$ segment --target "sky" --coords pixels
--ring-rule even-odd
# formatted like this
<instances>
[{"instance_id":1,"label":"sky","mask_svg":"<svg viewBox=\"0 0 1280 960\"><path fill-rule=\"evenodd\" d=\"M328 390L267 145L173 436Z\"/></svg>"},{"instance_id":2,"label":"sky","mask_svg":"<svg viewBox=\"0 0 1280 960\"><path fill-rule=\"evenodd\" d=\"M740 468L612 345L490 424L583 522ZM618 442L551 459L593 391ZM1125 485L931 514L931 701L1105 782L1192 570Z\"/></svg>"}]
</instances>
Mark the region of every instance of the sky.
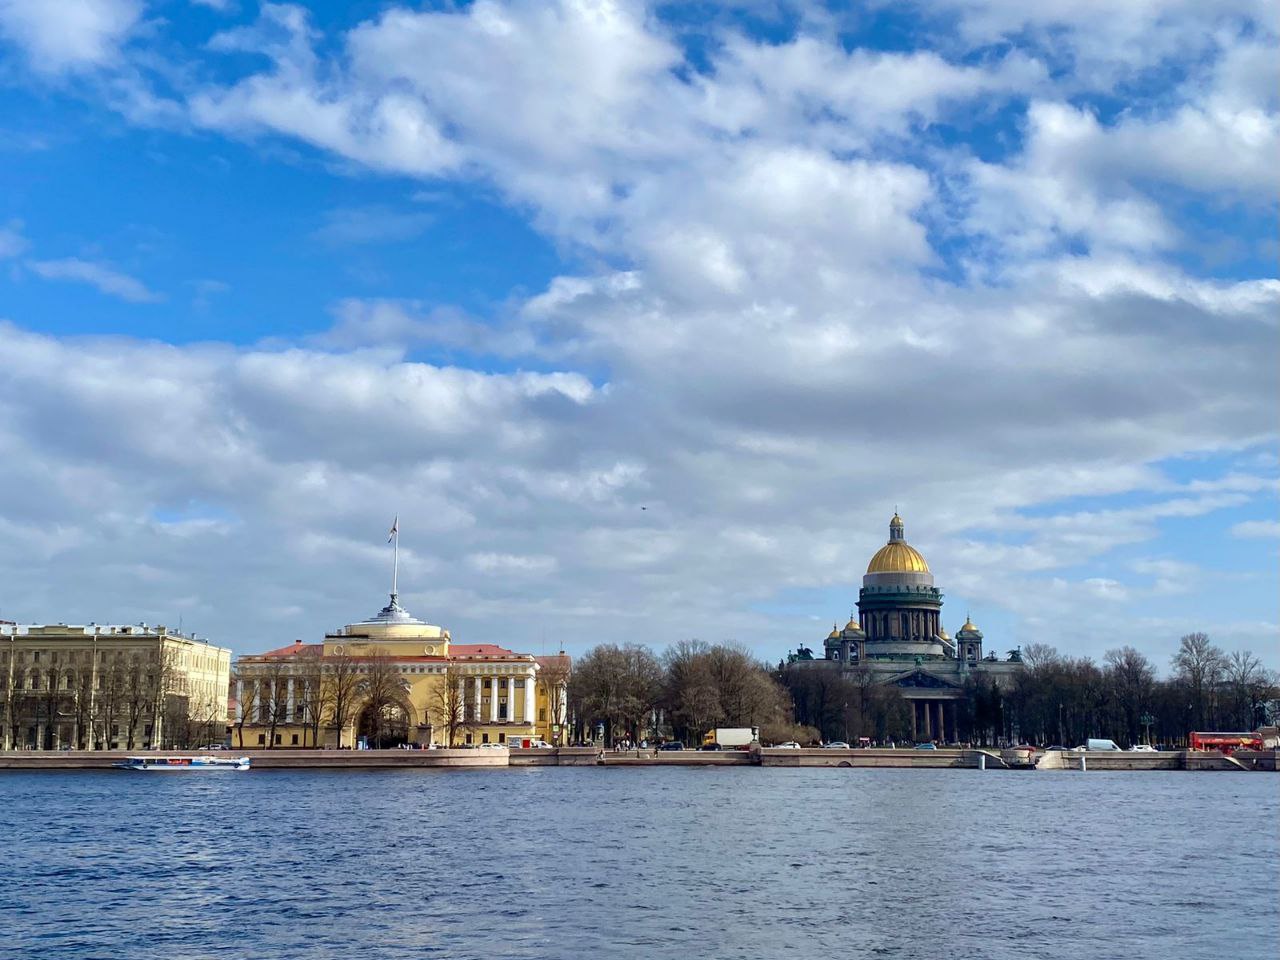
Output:
<instances>
[{"instance_id":1,"label":"sky","mask_svg":"<svg viewBox=\"0 0 1280 960\"><path fill-rule=\"evenodd\" d=\"M0 0L0 618L25 622L178 624L244 654L305 640L376 613L391 586L390 523L399 516L401 603L463 642L577 654L601 642L738 641L772 662L849 619L865 569L897 509L945 595L943 623L953 635L969 613L998 653L1037 641L1092 659L1131 644L1165 670L1182 634L1197 630L1279 668L1277 189L1280 6L1249 0L949 0L865 3L530 0L276 4L234 0Z\"/></svg>"}]
</instances>

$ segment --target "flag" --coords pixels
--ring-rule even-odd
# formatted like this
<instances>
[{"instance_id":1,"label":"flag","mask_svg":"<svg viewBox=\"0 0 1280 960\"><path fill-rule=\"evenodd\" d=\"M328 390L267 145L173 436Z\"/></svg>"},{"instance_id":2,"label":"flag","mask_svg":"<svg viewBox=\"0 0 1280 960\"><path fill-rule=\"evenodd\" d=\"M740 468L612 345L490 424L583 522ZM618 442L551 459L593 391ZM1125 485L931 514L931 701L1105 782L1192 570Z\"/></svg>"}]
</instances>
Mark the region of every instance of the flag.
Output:
<instances>
[{"instance_id":1,"label":"flag","mask_svg":"<svg viewBox=\"0 0 1280 960\"><path fill-rule=\"evenodd\" d=\"M391 543L398 534L398 515L394 518L392 526L390 529L387 542Z\"/></svg>"}]
</instances>

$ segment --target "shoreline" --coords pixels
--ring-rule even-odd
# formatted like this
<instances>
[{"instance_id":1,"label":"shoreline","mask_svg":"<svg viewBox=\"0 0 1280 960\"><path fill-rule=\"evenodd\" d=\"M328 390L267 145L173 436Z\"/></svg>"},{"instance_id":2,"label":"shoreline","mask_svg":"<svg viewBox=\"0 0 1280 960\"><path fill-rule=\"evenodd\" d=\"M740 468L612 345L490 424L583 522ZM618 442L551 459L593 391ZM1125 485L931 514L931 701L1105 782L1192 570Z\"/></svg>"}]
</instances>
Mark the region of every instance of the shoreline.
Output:
<instances>
[{"instance_id":1,"label":"shoreline","mask_svg":"<svg viewBox=\"0 0 1280 960\"><path fill-rule=\"evenodd\" d=\"M1158 753L1057 751L1037 754L1035 764L1011 764L998 749L948 748L926 751L907 749L789 749L767 748L757 751L610 751L589 747L566 747L545 749L329 750L219 750L215 756L249 756L254 770L291 769L499 769L534 766L677 767L856 768L963 769L1028 769L1056 771L1141 771L1158 770L1277 771L1280 750L1238 751L1232 758L1215 751L1167 751ZM109 769L128 756L208 756L208 751L117 751L12 751L0 753L0 771Z\"/></svg>"}]
</instances>

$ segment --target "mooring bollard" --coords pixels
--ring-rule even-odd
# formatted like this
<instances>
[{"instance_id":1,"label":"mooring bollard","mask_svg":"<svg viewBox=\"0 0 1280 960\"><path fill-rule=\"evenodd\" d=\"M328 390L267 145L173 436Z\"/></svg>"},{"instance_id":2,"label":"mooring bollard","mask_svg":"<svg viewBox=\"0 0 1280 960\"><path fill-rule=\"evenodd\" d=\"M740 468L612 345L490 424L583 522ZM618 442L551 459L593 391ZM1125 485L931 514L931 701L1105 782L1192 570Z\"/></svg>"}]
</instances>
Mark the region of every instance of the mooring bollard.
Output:
<instances>
[{"instance_id":1,"label":"mooring bollard","mask_svg":"<svg viewBox=\"0 0 1280 960\"><path fill-rule=\"evenodd\" d=\"M1087 766L1086 757L1082 754L1080 758L1080 768L1081 772L1087 772Z\"/></svg>"},{"instance_id":2,"label":"mooring bollard","mask_svg":"<svg viewBox=\"0 0 1280 960\"><path fill-rule=\"evenodd\" d=\"M985 752L980 751L978 759L979 760L978 767L979 770L986 770L986 762L987 756Z\"/></svg>"}]
</instances>

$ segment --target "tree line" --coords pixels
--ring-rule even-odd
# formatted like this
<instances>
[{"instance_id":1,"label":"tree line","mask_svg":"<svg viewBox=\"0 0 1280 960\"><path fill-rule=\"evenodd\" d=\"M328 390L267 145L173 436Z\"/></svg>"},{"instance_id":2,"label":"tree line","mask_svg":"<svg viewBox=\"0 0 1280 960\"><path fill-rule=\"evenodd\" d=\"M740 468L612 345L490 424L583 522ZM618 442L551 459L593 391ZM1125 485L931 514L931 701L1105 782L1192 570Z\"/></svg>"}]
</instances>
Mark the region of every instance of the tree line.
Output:
<instances>
[{"instance_id":1,"label":"tree line","mask_svg":"<svg viewBox=\"0 0 1280 960\"><path fill-rule=\"evenodd\" d=\"M871 741L881 743L909 741L912 716L897 687L881 683L866 665L836 671L815 663L781 663L772 668L735 643L708 644L693 640L676 643L660 654L642 644L602 644L579 658L568 687L574 741L587 741L601 735L606 743L674 738L695 745L711 727L759 726L763 742ZM1152 660L1129 645L1109 651L1100 665L1086 657L1067 657L1049 645L1034 643L1023 649L1024 668L1003 688L977 670L969 675L956 706L956 728L960 741L984 746L1020 742L1071 747L1089 738L1109 738L1124 746L1142 743L1184 745L1189 731L1219 729L1251 730L1277 719L1270 714L1280 694L1278 677L1248 650L1226 653L1201 632L1182 637L1168 677L1161 679Z\"/></svg>"},{"instance_id":2,"label":"tree line","mask_svg":"<svg viewBox=\"0 0 1280 960\"><path fill-rule=\"evenodd\" d=\"M157 725L164 745L182 748L200 746L223 737L225 703L219 702L197 703L187 696L172 651L95 652L85 651L43 651L43 660L15 658L11 664L8 653L0 654L0 713L4 748L23 746L46 750L65 745L76 749L137 748L150 739ZM66 742L58 738L62 728L71 731Z\"/></svg>"}]
</instances>

